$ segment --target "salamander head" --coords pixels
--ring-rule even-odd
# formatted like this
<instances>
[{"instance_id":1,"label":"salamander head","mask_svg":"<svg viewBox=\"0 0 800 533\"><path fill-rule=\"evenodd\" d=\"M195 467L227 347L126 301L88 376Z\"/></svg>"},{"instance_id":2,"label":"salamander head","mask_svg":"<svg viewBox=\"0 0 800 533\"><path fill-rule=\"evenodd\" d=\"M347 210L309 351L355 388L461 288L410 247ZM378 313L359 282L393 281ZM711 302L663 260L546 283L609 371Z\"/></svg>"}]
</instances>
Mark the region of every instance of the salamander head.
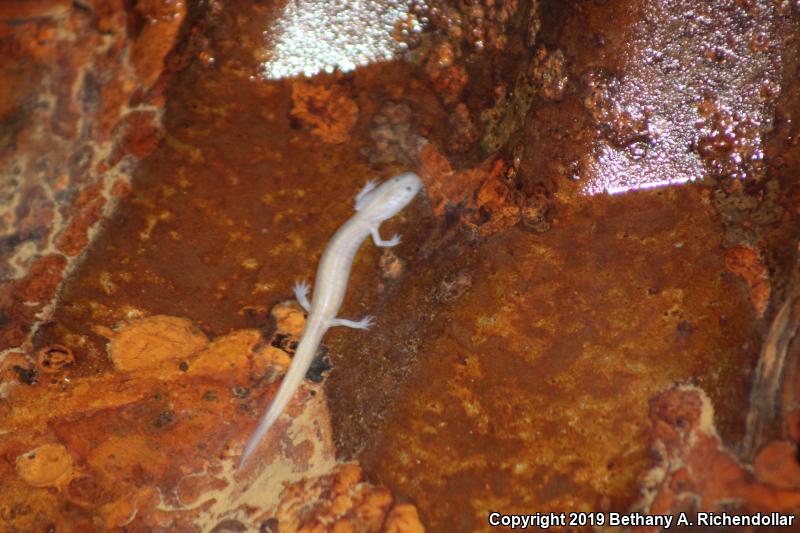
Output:
<instances>
[{"instance_id":1,"label":"salamander head","mask_svg":"<svg viewBox=\"0 0 800 533\"><path fill-rule=\"evenodd\" d=\"M355 210L365 214L375 221L381 221L391 218L406 206L416 195L422 187L421 179L416 174L408 172L389 179L377 186L368 184L356 200Z\"/></svg>"}]
</instances>

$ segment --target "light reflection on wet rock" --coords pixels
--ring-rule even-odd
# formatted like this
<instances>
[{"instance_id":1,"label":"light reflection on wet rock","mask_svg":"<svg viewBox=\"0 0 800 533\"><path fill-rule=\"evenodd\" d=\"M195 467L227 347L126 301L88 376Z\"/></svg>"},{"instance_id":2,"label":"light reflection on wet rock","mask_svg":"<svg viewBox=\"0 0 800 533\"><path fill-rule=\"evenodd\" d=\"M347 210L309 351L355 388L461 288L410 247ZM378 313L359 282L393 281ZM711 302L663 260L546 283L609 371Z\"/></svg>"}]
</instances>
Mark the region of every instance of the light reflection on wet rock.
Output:
<instances>
[{"instance_id":1,"label":"light reflection on wet rock","mask_svg":"<svg viewBox=\"0 0 800 533\"><path fill-rule=\"evenodd\" d=\"M382 2L371 2L363 0L338 0L330 1L308 0L294 0L287 3L282 14L274 25L264 32L268 58L263 65L265 78L276 79L300 75L311 76L323 71L330 73L336 70L347 72L376 61L391 60L404 46L394 39L395 26L407 16L410 0L393 0Z\"/></svg>"},{"instance_id":2,"label":"light reflection on wet rock","mask_svg":"<svg viewBox=\"0 0 800 533\"><path fill-rule=\"evenodd\" d=\"M587 169L585 192L591 194L604 192L615 193L681 183L702 178L708 173L743 179L759 173L763 136L769 128L782 59L776 49L765 44L765 28L775 29L778 25L776 8L764 2L751 2L750 8L732 0L704 6L683 0L646 3L644 16L628 28L625 47L628 59L619 72L607 72L602 81L590 74L586 83L587 101L596 103L599 89L603 106L588 106L597 124L600 138L596 155ZM645 132L644 136L626 135L630 129ZM715 109L709 111L710 99ZM635 126L642 121L644 128Z\"/></svg>"}]
</instances>

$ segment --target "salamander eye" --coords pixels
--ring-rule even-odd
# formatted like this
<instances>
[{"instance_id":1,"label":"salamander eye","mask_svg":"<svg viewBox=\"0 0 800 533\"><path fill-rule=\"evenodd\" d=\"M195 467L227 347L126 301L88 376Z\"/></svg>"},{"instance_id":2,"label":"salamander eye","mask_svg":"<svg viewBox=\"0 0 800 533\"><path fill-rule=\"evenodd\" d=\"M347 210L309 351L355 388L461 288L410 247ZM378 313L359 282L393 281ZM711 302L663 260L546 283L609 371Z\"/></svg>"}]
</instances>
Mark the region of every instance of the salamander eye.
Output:
<instances>
[{"instance_id":1,"label":"salamander eye","mask_svg":"<svg viewBox=\"0 0 800 533\"><path fill-rule=\"evenodd\" d=\"M406 189L407 191L411 191L411 188L407 186Z\"/></svg>"}]
</instances>

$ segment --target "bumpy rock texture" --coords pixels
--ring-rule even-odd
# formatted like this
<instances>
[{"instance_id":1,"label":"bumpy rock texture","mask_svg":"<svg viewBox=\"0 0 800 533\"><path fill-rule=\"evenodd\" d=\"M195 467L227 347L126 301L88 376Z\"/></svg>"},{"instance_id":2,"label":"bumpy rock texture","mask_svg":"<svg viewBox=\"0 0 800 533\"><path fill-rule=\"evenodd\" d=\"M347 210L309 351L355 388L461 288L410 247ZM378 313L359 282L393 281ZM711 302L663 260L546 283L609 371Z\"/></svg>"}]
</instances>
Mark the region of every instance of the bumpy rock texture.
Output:
<instances>
[{"instance_id":1,"label":"bumpy rock texture","mask_svg":"<svg viewBox=\"0 0 800 533\"><path fill-rule=\"evenodd\" d=\"M798 260L800 128L800 4L765 0L449 1L411 1L387 48L406 51L396 60L308 78L271 80L263 61L276 55L265 29L288 25L279 3L249 1L0 2L0 378L0 529L102 531L488 531L487 512L522 513L584 510L798 512L799 372L795 337L800 327L800 264ZM402 233L403 243L389 252L367 244L356 258L342 316L376 315L371 331L331 330L303 386L245 470L235 471L242 448L290 362L306 318L290 295L293 281L310 280L327 239L352 212L352 200L363 182L414 169L425 182L425 194L382 228L382 234Z\"/></svg>"},{"instance_id":2,"label":"bumpy rock texture","mask_svg":"<svg viewBox=\"0 0 800 533\"><path fill-rule=\"evenodd\" d=\"M30 334L39 326L42 312L46 317L65 273L72 268L96 231L98 222L112 211L118 200L130 193L130 180L137 161L151 153L161 140L165 57L175 45L186 11L184 3L141 1L126 9L125 2L74 3L58 1L37 2L3 2L0 6L0 37L2 89L0 115L0 166L3 170L0 197L0 351L20 347L30 348Z\"/></svg>"}]
</instances>

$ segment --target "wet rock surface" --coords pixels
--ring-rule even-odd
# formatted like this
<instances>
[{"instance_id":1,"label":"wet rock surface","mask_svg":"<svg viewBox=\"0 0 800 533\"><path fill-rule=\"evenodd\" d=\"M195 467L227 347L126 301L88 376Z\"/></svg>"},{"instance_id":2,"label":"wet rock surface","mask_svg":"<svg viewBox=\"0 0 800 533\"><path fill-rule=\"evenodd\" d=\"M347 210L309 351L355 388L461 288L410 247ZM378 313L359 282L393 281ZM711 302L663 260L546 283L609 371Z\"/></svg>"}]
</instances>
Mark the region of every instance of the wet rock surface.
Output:
<instances>
[{"instance_id":1,"label":"wet rock surface","mask_svg":"<svg viewBox=\"0 0 800 533\"><path fill-rule=\"evenodd\" d=\"M73 268L95 234L100 220L111 214L119 199L127 195L135 163L153 151L161 137L160 115L163 104L163 85L156 82L167 77L164 59L177 42L177 35L187 11L182 3L140 2L131 7L121 2L91 2L74 5L68 2L4 2L0 7L0 46L2 50L3 106L0 110L0 166L3 170L0 189L0 350L30 346L30 336L41 323L41 314L48 315L57 290L66 272Z\"/></svg>"},{"instance_id":2,"label":"wet rock surface","mask_svg":"<svg viewBox=\"0 0 800 533\"><path fill-rule=\"evenodd\" d=\"M369 38L388 38L382 62L307 78L274 79L297 15L272 4L240 0L232 2L0 2L0 169L0 526L10 531L55 530L302 531L473 531L487 529L487 514L605 510L660 512L727 509L733 499L741 512L797 512L798 375L794 339L800 320L797 273L800 78L797 48L800 7L791 2L721 0L710 4L675 0L409 2L393 33L375 26ZM421 174L426 192L382 228L382 234L402 233L403 243L386 253L367 243L356 257L342 316L376 315L371 331L330 330L318 352L318 363L247 469L234 471L244 443L290 362L305 320L290 291L294 281L311 279L327 239L352 213L352 199L367 179L381 179L409 169ZM396 12L403 2L388 2L365 9L356 24ZM751 384L776 384L779 388L751 398Z\"/></svg>"}]
</instances>

